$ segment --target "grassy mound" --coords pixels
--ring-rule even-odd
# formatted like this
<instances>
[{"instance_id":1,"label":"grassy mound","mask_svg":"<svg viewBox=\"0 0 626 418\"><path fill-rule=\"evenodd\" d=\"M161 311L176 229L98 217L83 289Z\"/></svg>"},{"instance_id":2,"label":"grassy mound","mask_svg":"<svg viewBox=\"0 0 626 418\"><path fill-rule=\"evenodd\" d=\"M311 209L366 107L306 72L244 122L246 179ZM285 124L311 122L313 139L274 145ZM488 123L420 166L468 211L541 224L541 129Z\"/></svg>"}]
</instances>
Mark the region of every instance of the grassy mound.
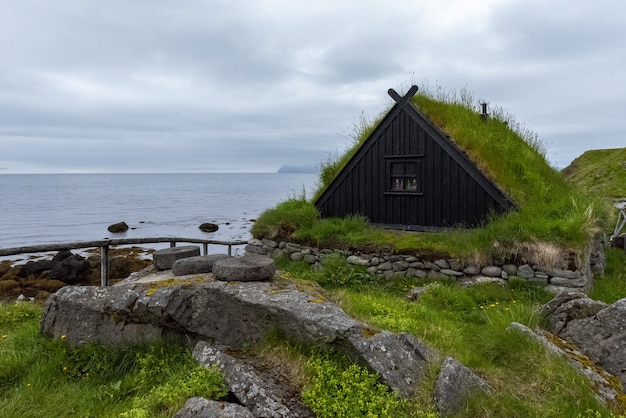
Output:
<instances>
[{"instance_id":1,"label":"grassy mound","mask_svg":"<svg viewBox=\"0 0 626 418\"><path fill-rule=\"evenodd\" d=\"M621 199L626 198L626 148L621 148L617 149L590 150L585 152L561 172L569 179L579 187L595 195L605 196L610 199Z\"/></svg>"}]
</instances>

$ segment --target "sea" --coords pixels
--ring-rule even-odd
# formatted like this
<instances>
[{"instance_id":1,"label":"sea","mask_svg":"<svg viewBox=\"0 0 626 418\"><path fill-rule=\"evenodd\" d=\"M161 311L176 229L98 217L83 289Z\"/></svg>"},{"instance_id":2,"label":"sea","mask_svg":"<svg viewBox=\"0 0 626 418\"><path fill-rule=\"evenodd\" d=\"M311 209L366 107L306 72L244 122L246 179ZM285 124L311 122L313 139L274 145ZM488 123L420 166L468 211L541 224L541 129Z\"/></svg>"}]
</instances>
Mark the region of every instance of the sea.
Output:
<instances>
[{"instance_id":1,"label":"sea","mask_svg":"<svg viewBox=\"0 0 626 418\"><path fill-rule=\"evenodd\" d=\"M311 197L316 188L318 175L307 173L182 173L174 174L0 174L0 248L5 248L115 238L181 237L230 241L249 239L254 220L264 211L289 198L304 195ZM125 233L111 234L107 229L110 224L124 221L131 228ZM206 222L217 224L219 228L215 233L200 232L199 225ZM142 247L163 248L166 244L142 244Z\"/></svg>"}]
</instances>

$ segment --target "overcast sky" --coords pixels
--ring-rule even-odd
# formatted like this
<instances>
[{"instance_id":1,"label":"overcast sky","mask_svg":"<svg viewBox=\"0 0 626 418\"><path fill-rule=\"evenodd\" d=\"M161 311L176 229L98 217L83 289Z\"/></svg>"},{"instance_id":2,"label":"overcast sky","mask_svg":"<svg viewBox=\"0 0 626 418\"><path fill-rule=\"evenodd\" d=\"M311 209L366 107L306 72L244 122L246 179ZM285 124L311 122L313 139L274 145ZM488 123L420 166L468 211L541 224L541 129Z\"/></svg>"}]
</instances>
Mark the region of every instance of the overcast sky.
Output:
<instances>
[{"instance_id":1,"label":"overcast sky","mask_svg":"<svg viewBox=\"0 0 626 418\"><path fill-rule=\"evenodd\" d=\"M97 172L250 172L275 171L283 164L312 166L349 145L352 127L362 116L372 120L389 106L388 88L402 89L426 79L433 85L459 90L465 87L492 106L501 106L545 141L551 165L562 168L587 149L626 147L626 3L622 0L439 0L289 0L55 0L0 0L0 173Z\"/></svg>"}]
</instances>

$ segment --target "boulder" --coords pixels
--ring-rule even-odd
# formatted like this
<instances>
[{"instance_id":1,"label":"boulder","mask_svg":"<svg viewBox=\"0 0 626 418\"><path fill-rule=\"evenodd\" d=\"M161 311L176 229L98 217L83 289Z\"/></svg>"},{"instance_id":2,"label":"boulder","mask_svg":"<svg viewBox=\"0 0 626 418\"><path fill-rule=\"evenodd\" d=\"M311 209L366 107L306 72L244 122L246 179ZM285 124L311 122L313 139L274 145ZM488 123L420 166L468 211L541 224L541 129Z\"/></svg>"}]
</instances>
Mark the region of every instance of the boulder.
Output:
<instances>
[{"instance_id":1,"label":"boulder","mask_svg":"<svg viewBox=\"0 0 626 418\"><path fill-rule=\"evenodd\" d=\"M49 273L48 278L52 280L59 280L69 284L74 284L88 281L91 273L91 266L88 260L80 255L76 254L64 259L60 263L55 263Z\"/></svg>"},{"instance_id":2,"label":"boulder","mask_svg":"<svg viewBox=\"0 0 626 418\"><path fill-rule=\"evenodd\" d=\"M255 417L250 410L241 405L218 401L209 401L201 397L193 397L188 399L182 409L177 412L174 416L174 418L255 418Z\"/></svg>"},{"instance_id":3,"label":"boulder","mask_svg":"<svg viewBox=\"0 0 626 418\"><path fill-rule=\"evenodd\" d=\"M24 278L33 275L37 277L41 275L45 271L51 270L57 263L50 260L41 260L39 261L29 261L20 268L19 273L19 277Z\"/></svg>"},{"instance_id":4,"label":"boulder","mask_svg":"<svg viewBox=\"0 0 626 418\"><path fill-rule=\"evenodd\" d=\"M233 258L226 254L210 254L212 255L196 256L176 260L172 266L172 272L175 276L179 276L193 274L211 273L213 268L214 263L218 260L226 258Z\"/></svg>"},{"instance_id":5,"label":"boulder","mask_svg":"<svg viewBox=\"0 0 626 418\"><path fill-rule=\"evenodd\" d=\"M205 223L202 223L199 227L200 230L204 232L209 233L217 231L219 228L219 226L213 223L207 223L209 222Z\"/></svg>"},{"instance_id":6,"label":"boulder","mask_svg":"<svg viewBox=\"0 0 626 418\"><path fill-rule=\"evenodd\" d=\"M112 233L122 233L128 231L129 227L125 222L117 222L119 223L111 224L107 229L108 231Z\"/></svg>"},{"instance_id":7,"label":"boulder","mask_svg":"<svg viewBox=\"0 0 626 418\"><path fill-rule=\"evenodd\" d=\"M587 318L596 314L601 310L609 306L603 302L591 299L585 294L581 292L562 292L542 307L542 314L546 317L547 321L546 325L547 329L558 335L562 330L566 328L569 322L573 320Z\"/></svg>"},{"instance_id":8,"label":"boulder","mask_svg":"<svg viewBox=\"0 0 626 418\"><path fill-rule=\"evenodd\" d=\"M594 301L583 294L561 294L544 306L543 310L548 316L548 328L560 337L576 345L584 355L588 357L595 363L601 366L607 371L620 379L622 386L626 387L626 297L608 306L602 302Z\"/></svg>"},{"instance_id":9,"label":"boulder","mask_svg":"<svg viewBox=\"0 0 626 418\"><path fill-rule=\"evenodd\" d=\"M275 262L272 258L251 254L246 254L245 256L233 258L234 257L217 259L213 265L213 274L215 279L225 281L239 281L243 282L254 281L261 281L268 280L273 277L276 270Z\"/></svg>"},{"instance_id":10,"label":"boulder","mask_svg":"<svg viewBox=\"0 0 626 418\"><path fill-rule=\"evenodd\" d=\"M494 392L487 382L461 363L450 357L446 357L436 380L434 394L435 404L441 415L448 416L458 412L464 402L473 392L480 391L490 394Z\"/></svg>"},{"instance_id":11,"label":"boulder","mask_svg":"<svg viewBox=\"0 0 626 418\"><path fill-rule=\"evenodd\" d=\"M172 247L155 251L153 254L153 261L154 267L158 270L167 270L171 269L174 262L180 259L197 256L201 255L199 246L181 246L179 247Z\"/></svg>"},{"instance_id":12,"label":"boulder","mask_svg":"<svg viewBox=\"0 0 626 418\"><path fill-rule=\"evenodd\" d=\"M338 306L324 300L324 296L312 288L305 291L289 280L277 280L261 282L179 281L166 286L150 283L119 284L109 287L66 286L51 296L45 303L41 323L42 333L58 338L65 334L65 341L72 346L95 341L106 345L133 344L154 341L166 335L181 341L210 341L215 344L238 348L261 341L271 332L277 332L293 342L316 347L339 350L381 376L389 386L405 396L411 396L436 354L410 334L395 334L373 329L364 323L349 317Z\"/></svg>"}]
</instances>

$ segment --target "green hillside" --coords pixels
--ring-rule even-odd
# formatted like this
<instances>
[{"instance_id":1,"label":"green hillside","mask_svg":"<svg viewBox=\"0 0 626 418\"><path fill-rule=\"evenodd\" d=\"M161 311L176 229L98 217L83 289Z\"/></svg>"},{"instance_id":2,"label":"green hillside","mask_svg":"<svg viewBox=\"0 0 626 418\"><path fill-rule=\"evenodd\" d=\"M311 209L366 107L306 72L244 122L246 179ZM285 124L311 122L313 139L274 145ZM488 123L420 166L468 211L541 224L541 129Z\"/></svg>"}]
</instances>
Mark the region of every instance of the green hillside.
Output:
<instances>
[{"instance_id":1,"label":"green hillside","mask_svg":"<svg viewBox=\"0 0 626 418\"><path fill-rule=\"evenodd\" d=\"M601 196L613 199L619 199L626 198L626 148L620 148L616 149L591 150L584 153L561 172L580 188L596 196Z\"/></svg>"}]
</instances>

